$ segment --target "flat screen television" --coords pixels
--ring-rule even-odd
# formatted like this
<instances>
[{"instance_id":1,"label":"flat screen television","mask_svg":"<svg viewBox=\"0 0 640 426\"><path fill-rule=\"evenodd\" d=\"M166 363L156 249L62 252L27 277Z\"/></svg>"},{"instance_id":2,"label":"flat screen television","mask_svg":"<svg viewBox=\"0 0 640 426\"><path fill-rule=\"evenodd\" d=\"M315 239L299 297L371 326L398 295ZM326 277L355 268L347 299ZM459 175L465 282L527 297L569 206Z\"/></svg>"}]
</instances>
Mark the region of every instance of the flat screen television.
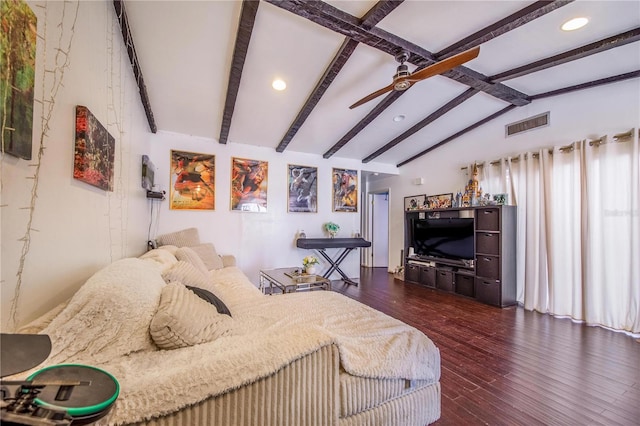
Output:
<instances>
[{"instance_id":1,"label":"flat screen television","mask_svg":"<svg viewBox=\"0 0 640 426\"><path fill-rule=\"evenodd\" d=\"M411 225L411 246L413 247L415 255L420 257L435 258L441 258L453 260L469 260L474 259L475 250L474 247L474 218L448 218L430 219L426 218L424 219L413 219Z\"/></svg>"}]
</instances>

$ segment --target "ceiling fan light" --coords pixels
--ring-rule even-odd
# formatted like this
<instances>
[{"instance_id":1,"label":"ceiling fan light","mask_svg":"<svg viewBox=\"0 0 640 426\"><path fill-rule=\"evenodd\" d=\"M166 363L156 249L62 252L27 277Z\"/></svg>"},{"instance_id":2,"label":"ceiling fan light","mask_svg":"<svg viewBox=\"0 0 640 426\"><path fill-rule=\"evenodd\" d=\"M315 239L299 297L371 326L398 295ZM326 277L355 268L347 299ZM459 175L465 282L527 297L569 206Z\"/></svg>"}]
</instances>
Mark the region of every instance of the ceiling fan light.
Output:
<instances>
[{"instance_id":1,"label":"ceiling fan light","mask_svg":"<svg viewBox=\"0 0 640 426\"><path fill-rule=\"evenodd\" d=\"M282 91L286 89L286 82L280 79L275 79L272 83L273 90L274 89L278 91Z\"/></svg>"},{"instance_id":2,"label":"ceiling fan light","mask_svg":"<svg viewBox=\"0 0 640 426\"><path fill-rule=\"evenodd\" d=\"M411 85L410 81L404 80L403 81L399 81L394 84L394 90L399 91L403 91L408 89Z\"/></svg>"},{"instance_id":3,"label":"ceiling fan light","mask_svg":"<svg viewBox=\"0 0 640 426\"><path fill-rule=\"evenodd\" d=\"M583 27L584 26L589 22L589 19L585 17L578 17L569 20L564 23L560 28L564 31L571 31L576 30Z\"/></svg>"}]
</instances>

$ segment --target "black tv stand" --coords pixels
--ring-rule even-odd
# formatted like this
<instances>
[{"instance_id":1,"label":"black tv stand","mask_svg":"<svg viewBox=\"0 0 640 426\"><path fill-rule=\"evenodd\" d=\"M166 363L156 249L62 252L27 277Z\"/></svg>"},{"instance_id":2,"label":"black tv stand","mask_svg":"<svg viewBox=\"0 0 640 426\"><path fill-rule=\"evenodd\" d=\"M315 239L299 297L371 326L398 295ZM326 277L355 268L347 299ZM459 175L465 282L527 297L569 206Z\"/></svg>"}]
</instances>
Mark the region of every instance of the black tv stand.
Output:
<instances>
[{"instance_id":1,"label":"black tv stand","mask_svg":"<svg viewBox=\"0 0 640 426\"><path fill-rule=\"evenodd\" d=\"M460 268L474 270L474 260L464 260L450 259L442 257L421 256L415 255L413 256L408 256L406 261L411 261L417 263L429 264L434 263L439 265L443 265Z\"/></svg>"},{"instance_id":2,"label":"black tv stand","mask_svg":"<svg viewBox=\"0 0 640 426\"><path fill-rule=\"evenodd\" d=\"M472 207L432 210L414 210L405 212L405 253L410 254L405 257L405 281L469 297L491 305L503 307L516 304L516 206L495 205L491 206ZM454 218L461 217L474 218L474 259L470 261L437 257L414 255L410 247L410 225L413 219L432 217L437 214L441 218Z\"/></svg>"}]
</instances>

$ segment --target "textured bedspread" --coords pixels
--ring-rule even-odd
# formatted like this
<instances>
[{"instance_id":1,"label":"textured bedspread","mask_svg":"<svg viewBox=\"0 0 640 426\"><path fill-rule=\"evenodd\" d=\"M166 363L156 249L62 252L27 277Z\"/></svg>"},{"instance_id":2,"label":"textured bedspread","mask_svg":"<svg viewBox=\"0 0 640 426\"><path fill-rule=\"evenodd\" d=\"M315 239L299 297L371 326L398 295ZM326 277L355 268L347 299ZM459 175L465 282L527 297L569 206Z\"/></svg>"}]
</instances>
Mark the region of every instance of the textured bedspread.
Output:
<instances>
[{"instance_id":1,"label":"textured bedspread","mask_svg":"<svg viewBox=\"0 0 640 426\"><path fill-rule=\"evenodd\" d=\"M438 381L440 376L439 352L432 342L421 332L380 312L336 293L324 291L241 298L228 297L234 323L233 333L209 343L173 350L155 350L147 332L141 333L148 325L163 285L162 281L141 278L153 272L153 267L135 259L127 259L115 263L89 280L65 308L42 332L51 335L55 349L50 358L41 366L70 362L88 364L103 368L115 376L121 384L121 395L108 419L110 424L130 423L170 412L270 375L289 363L326 345L338 345L342 367L352 375L375 378L396 378ZM122 273L124 265L129 277L120 277L121 285L114 285L113 272ZM126 280L137 283L135 291L127 290ZM125 292L126 297L118 297L118 292Z\"/></svg>"}]
</instances>

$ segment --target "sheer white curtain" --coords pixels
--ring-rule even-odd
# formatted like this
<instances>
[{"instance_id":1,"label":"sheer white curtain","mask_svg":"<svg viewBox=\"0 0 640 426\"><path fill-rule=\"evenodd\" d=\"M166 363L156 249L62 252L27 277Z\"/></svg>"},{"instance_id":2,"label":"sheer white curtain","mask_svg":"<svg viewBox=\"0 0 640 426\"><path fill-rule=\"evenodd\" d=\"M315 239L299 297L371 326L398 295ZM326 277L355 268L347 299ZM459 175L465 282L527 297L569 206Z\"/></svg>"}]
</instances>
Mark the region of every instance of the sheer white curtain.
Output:
<instances>
[{"instance_id":1,"label":"sheer white curtain","mask_svg":"<svg viewBox=\"0 0 640 426\"><path fill-rule=\"evenodd\" d=\"M633 333L640 333L640 152L638 146L638 131L634 129L628 137L609 137L605 143L576 142L568 147L541 150L506 159L497 166L499 172L492 170L490 185L495 186L495 176L501 176L503 186L518 210L517 277L518 283L518 300L527 309L558 315Z\"/></svg>"}]
</instances>

